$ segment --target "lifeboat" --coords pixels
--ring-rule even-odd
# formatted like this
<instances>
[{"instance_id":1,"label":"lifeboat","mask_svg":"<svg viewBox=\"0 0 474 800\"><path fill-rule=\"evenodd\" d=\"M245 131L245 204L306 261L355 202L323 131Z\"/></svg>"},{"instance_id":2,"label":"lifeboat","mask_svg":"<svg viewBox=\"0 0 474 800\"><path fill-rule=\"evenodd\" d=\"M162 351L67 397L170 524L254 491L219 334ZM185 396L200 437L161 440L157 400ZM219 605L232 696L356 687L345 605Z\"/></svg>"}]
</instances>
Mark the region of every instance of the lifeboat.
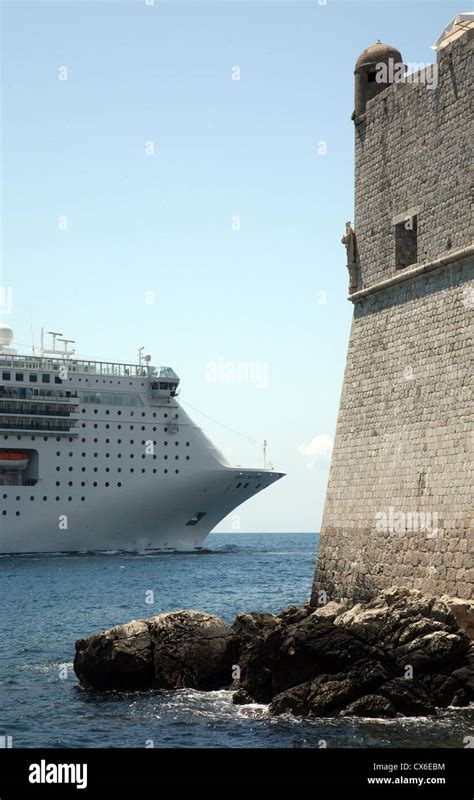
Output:
<instances>
[{"instance_id":1,"label":"lifeboat","mask_svg":"<svg viewBox=\"0 0 474 800\"><path fill-rule=\"evenodd\" d=\"M28 465L30 459L28 455L23 452L5 451L0 449L0 469L7 470L24 470Z\"/></svg>"}]
</instances>

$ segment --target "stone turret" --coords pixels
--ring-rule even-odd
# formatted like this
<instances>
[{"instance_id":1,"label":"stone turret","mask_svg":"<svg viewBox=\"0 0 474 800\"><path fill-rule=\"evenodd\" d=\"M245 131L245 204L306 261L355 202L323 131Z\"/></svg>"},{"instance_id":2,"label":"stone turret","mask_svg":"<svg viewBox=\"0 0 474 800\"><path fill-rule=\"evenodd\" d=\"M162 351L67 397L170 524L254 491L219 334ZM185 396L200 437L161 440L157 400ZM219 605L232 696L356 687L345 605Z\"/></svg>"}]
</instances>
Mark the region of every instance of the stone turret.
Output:
<instances>
[{"instance_id":1,"label":"stone turret","mask_svg":"<svg viewBox=\"0 0 474 800\"><path fill-rule=\"evenodd\" d=\"M355 67L355 107L354 116L356 120L364 114L368 102L392 83L397 75L404 74L403 60L401 54L395 47L379 42L365 49L357 60Z\"/></svg>"}]
</instances>

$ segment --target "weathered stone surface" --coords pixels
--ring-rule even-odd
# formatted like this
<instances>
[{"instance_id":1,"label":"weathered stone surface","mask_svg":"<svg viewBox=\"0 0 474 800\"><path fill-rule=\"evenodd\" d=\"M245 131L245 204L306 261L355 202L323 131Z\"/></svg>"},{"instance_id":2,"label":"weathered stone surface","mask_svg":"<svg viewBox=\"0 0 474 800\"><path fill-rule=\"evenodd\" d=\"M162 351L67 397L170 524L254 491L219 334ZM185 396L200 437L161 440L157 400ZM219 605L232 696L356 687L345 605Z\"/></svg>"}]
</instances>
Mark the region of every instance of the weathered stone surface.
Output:
<instances>
[{"instance_id":1,"label":"weathered stone surface","mask_svg":"<svg viewBox=\"0 0 474 800\"><path fill-rule=\"evenodd\" d=\"M430 593L474 600L474 524L472 494L474 482L472 393L474 278L471 183L465 177L470 172L472 37L464 35L438 52L436 85L405 83L387 86L367 104L365 115L355 126L355 209L360 295L354 294L354 312L324 512L312 600L316 608L318 591L324 590L329 599L347 598L365 602L388 586L398 583ZM413 264L402 265L397 257L400 233L408 221L417 222Z\"/></svg>"},{"instance_id":2,"label":"weathered stone surface","mask_svg":"<svg viewBox=\"0 0 474 800\"><path fill-rule=\"evenodd\" d=\"M262 627L258 636L246 640L245 667L236 686L257 702L270 702L270 712L274 714L288 713L313 716L355 715L366 710L369 716L435 714L437 707L466 704L469 698L474 699L473 647L468 636L458 625L447 605L418 591L394 587L375 597L368 604L359 604L335 616L331 612L326 618L317 611L300 617L296 614L275 618L264 634Z\"/></svg>"},{"instance_id":3,"label":"weathered stone surface","mask_svg":"<svg viewBox=\"0 0 474 800\"><path fill-rule=\"evenodd\" d=\"M206 690L221 688L230 685L232 678L232 665L237 655L237 641L232 629L216 616L197 611L179 611L159 615L148 621L153 648L153 662L154 670L153 687L158 688L182 688L187 687Z\"/></svg>"},{"instance_id":4,"label":"weathered stone surface","mask_svg":"<svg viewBox=\"0 0 474 800\"><path fill-rule=\"evenodd\" d=\"M241 676L232 683L235 704L269 703L271 714L289 713L312 716L384 716L434 714L437 707L462 706L474 700L474 645L465 631L460 628L446 603L402 587L387 590L366 604L359 603L350 609L332 604L326 615L308 605L288 608L278 615L254 612L238 614L232 629L216 616L197 611L181 611L164 613L145 621L137 620L76 642L75 671L85 688L127 690L192 688L206 690L228 687L239 670Z\"/></svg>"},{"instance_id":5,"label":"weathered stone surface","mask_svg":"<svg viewBox=\"0 0 474 800\"><path fill-rule=\"evenodd\" d=\"M231 628L216 616L193 610L164 613L146 621L138 620L80 640L76 644L75 671L83 687L105 690L140 690L154 688L174 689L187 687L206 690L220 688L230 685L232 668L237 652L237 640Z\"/></svg>"},{"instance_id":6,"label":"weathered stone surface","mask_svg":"<svg viewBox=\"0 0 474 800\"><path fill-rule=\"evenodd\" d=\"M136 690L149 688L153 677L151 639L147 622L140 620L136 620L77 641L74 665L75 673L84 687L99 689Z\"/></svg>"},{"instance_id":7,"label":"weathered stone surface","mask_svg":"<svg viewBox=\"0 0 474 800\"><path fill-rule=\"evenodd\" d=\"M444 595L440 599L449 609L455 618L459 626L464 629L471 639L474 639L474 601L464 600L460 598L455 598Z\"/></svg>"}]
</instances>

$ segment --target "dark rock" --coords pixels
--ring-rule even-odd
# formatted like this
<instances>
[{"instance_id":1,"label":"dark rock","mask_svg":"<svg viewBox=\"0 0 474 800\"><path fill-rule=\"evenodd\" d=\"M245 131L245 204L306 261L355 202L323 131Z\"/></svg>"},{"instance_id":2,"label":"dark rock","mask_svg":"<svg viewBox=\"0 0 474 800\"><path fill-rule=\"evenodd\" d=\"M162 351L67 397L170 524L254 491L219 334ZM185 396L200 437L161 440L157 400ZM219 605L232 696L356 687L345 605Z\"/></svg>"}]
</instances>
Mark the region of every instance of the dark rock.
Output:
<instances>
[{"instance_id":1,"label":"dark rock","mask_svg":"<svg viewBox=\"0 0 474 800\"><path fill-rule=\"evenodd\" d=\"M242 670L240 684L258 702L269 702L276 695L295 685L301 684L323 674L334 674L350 668L357 662L365 659L368 663L379 660L379 649L363 644L350 633L325 619L321 619L316 613L304 618L300 623L287 626L280 624L265 638L258 640L247 653L245 666Z\"/></svg>"},{"instance_id":2,"label":"dark rock","mask_svg":"<svg viewBox=\"0 0 474 800\"><path fill-rule=\"evenodd\" d=\"M387 699L400 714L407 716L415 716L436 715L436 709L433 703L421 684L414 680L398 677L385 683L378 689L378 693Z\"/></svg>"},{"instance_id":3,"label":"dark rock","mask_svg":"<svg viewBox=\"0 0 474 800\"><path fill-rule=\"evenodd\" d=\"M466 633L460 630L456 633L448 633L444 630L439 630L434 632L417 637L407 644L399 646L395 650L396 656L412 666L416 672L431 672L441 668L443 670L456 663L469 649L470 640Z\"/></svg>"},{"instance_id":4,"label":"dark rock","mask_svg":"<svg viewBox=\"0 0 474 800\"><path fill-rule=\"evenodd\" d=\"M390 702L385 698L376 694L367 694L347 706L339 715L343 717L352 716L357 716L377 718L390 718L398 716L397 712Z\"/></svg>"},{"instance_id":5,"label":"dark rock","mask_svg":"<svg viewBox=\"0 0 474 800\"><path fill-rule=\"evenodd\" d=\"M346 672L330 675L326 674L320 675L312 681L309 681L281 692L273 700L269 709L271 714L291 713L298 716L336 716L350 704L362 695L366 694L384 682L389 677L386 670L378 661L370 664L361 664Z\"/></svg>"},{"instance_id":6,"label":"dark rock","mask_svg":"<svg viewBox=\"0 0 474 800\"><path fill-rule=\"evenodd\" d=\"M148 625L145 621L137 620L124 625L117 626L107 631L87 637L76 642L76 653L74 663L74 670L82 686L101 690L137 690L149 688L153 677L152 648Z\"/></svg>"},{"instance_id":7,"label":"dark rock","mask_svg":"<svg viewBox=\"0 0 474 800\"><path fill-rule=\"evenodd\" d=\"M147 621L135 621L83 639L76 643L75 671L82 685L88 688L111 690L138 690L154 688L176 689L185 687L207 690L229 686L232 678L232 667L237 656L237 640L231 628L216 616L197 611L178 611L159 615Z\"/></svg>"},{"instance_id":8,"label":"dark rock","mask_svg":"<svg viewBox=\"0 0 474 800\"><path fill-rule=\"evenodd\" d=\"M243 689L239 689L232 695L232 703L236 705L243 705L250 704L254 702L252 697Z\"/></svg>"},{"instance_id":9,"label":"dark rock","mask_svg":"<svg viewBox=\"0 0 474 800\"><path fill-rule=\"evenodd\" d=\"M204 690L219 689L230 685L232 680L232 669L238 654L238 642L231 628L216 616L198 611L178 611L159 615L148 621L153 650L153 663L154 669L153 688L161 688L172 689L185 687Z\"/></svg>"}]
</instances>

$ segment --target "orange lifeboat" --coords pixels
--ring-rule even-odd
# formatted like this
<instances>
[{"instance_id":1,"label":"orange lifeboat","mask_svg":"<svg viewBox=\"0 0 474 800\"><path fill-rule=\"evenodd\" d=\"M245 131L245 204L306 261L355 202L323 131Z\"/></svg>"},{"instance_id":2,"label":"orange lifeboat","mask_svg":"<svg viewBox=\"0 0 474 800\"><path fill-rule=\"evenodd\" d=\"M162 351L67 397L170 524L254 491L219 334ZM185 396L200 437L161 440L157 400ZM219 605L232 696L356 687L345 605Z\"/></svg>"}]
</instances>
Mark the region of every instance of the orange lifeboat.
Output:
<instances>
[{"instance_id":1,"label":"orange lifeboat","mask_svg":"<svg viewBox=\"0 0 474 800\"><path fill-rule=\"evenodd\" d=\"M30 458L26 453L20 452L0 450L0 469L13 470L23 470L28 466Z\"/></svg>"}]
</instances>

